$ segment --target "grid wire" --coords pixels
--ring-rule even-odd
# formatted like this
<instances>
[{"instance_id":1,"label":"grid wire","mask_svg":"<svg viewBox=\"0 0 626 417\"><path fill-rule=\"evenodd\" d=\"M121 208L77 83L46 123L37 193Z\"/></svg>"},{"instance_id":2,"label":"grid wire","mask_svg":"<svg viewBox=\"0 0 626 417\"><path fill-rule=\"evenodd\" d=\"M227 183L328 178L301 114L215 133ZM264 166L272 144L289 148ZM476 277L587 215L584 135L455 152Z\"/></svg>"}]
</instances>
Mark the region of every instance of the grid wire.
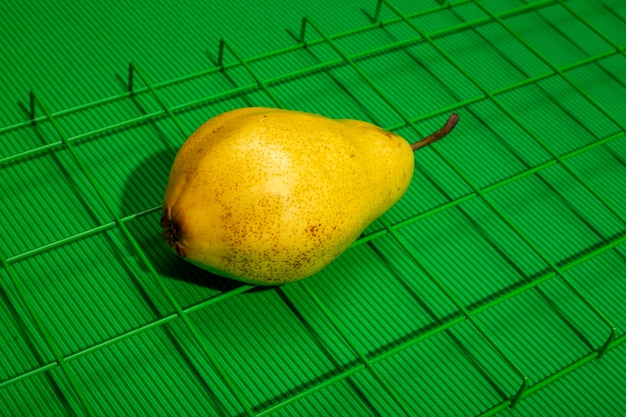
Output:
<instances>
[{"instance_id":1,"label":"grid wire","mask_svg":"<svg viewBox=\"0 0 626 417\"><path fill-rule=\"evenodd\" d=\"M403 398L375 368L375 364L467 319L521 379L522 383L514 396L494 405L486 414L494 413L528 395L626 340L626 334L616 338L616 326L563 273L625 242L626 236L604 241L598 248L559 267L510 219L485 195L489 192L555 165L560 165L626 226L626 219L608 200L569 166L567 160L624 136L624 125L567 76L566 72L617 54L626 56L625 47L620 47L587 22L563 0L537 2L496 14L476 0L459 1L408 15L401 13L389 0L378 0L374 24L333 36L326 35L311 19L304 18L300 40L297 45L245 60L224 40L220 41L218 67L154 85L134 63L129 66L129 92L73 108L52 113L35 94L31 93L31 120L0 129L0 134L29 126L40 121L50 121L60 137L59 141L0 159L0 166L63 147L70 151L75 161L113 217L113 221L8 258L0 249L0 260L56 360L1 382L0 389L58 366L63 370L87 414L93 415L93 410L67 363L102 348L179 318L184 322L197 343L248 415L266 415L365 369L373 375L405 413L410 414ZM294 77L311 74L340 66L349 66L403 119L403 123L386 127L393 131L408 126L421 135L417 123L484 100L491 101L552 156L551 160L481 189L434 144L433 150L474 191L440 206L394 224L381 218L384 229L359 239L354 246L370 242L386 234L392 236L417 264L463 314L370 359L361 352L329 308L305 281L301 283L311 299L330 321L359 358L360 363L326 380L264 410L254 410L208 348L186 315L247 291L253 287L245 285L187 307L179 305L125 224L138 218L157 212L161 207L156 207L121 218L92 173L72 147L73 142L87 139L106 132L165 117L173 121L183 136L187 138L188 132L174 113L197 105L255 91L263 91L277 107L285 107L269 88L273 84ZM117 227L129 241L177 311L135 329L64 357L42 323L11 264L69 243ZM455 208L476 197L480 199L550 267L551 271L478 307L467 308L454 294L423 262L397 232L406 226L448 209ZM495 341L474 317L482 312L546 281L556 276L606 324L610 332L603 345L585 355L544 380L527 388L528 378L524 371ZM482 94L431 113L411 119L355 64L360 60L382 52L400 49L425 42L432 46L480 90ZM540 81L556 75L567 82L604 115L623 130L560 156L555 152L498 99L499 95ZM435 38L493 22L498 23L552 70L490 92L435 42ZM586 26L610 44L613 49L558 69L504 22L503 18L553 5L561 5ZM69 138L55 119L106 103L131 97L145 92L153 96L163 109ZM238 66L243 67L256 82L177 106L168 107L158 93L159 88ZM263 81L248 64L322 43L328 43L341 58ZM334 43L336 39L365 31L377 29L400 22L408 24L419 36L349 56ZM412 22L413 18L471 3L478 6L488 16L428 34L422 31ZM398 17L382 22L378 17L383 5L393 11ZM321 37L312 41L305 41L305 28L311 25ZM223 64L225 46L236 58L237 63ZM142 89L134 88L134 74L138 75L146 86ZM43 111L43 116L35 117L34 111L36 102Z\"/></svg>"}]
</instances>

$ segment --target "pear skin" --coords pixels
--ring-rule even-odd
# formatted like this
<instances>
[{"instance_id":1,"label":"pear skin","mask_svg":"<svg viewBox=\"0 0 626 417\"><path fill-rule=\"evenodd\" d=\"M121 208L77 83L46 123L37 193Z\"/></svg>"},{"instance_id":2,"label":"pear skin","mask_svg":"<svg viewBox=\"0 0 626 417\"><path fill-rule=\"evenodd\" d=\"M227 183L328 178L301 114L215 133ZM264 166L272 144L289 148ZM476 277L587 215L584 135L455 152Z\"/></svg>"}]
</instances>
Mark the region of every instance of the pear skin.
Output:
<instances>
[{"instance_id":1,"label":"pear skin","mask_svg":"<svg viewBox=\"0 0 626 417\"><path fill-rule=\"evenodd\" d=\"M257 285L275 285L301 280L321 270L348 248L372 222L394 205L408 189L414 169L414 150L440 138L452 129L458 118L455 114L441 130L412 145L398 135L366 122L346 119L331 119L315 114L271 108L243 108L224 113L207 121L186 140L174 160L164 197L161 223L164 237L177 255L194 264L218 275Z\"/></svg>"}]
</instances>

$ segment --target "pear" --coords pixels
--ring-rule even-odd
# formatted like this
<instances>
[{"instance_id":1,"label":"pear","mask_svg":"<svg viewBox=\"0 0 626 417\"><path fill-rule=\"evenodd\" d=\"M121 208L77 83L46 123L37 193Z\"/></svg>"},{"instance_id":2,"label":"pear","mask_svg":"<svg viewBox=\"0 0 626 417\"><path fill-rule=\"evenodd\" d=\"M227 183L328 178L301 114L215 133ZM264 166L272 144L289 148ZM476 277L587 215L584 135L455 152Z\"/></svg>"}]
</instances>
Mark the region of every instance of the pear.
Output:
<instances>
[{"instance_id":1,"label":"pear","mask_svg":"<svg viewBox=\"0 0 626 417\"><path fill-rule=\"evenodd\" d=\"M439 131L412 145L398 135L366 122L346 119L332 119L320 115L288 110L252 107L228 111L208 120L187 139L175 157L164 196L161 224L164 238L177 255L198 266L218 275L257 285L276 285L300 280L315 274L348 249L366 228L399 200L410 184L414 168L414 151L444 136L454 127L459 118L454 113Z\"/></svg>"}]
</instances>

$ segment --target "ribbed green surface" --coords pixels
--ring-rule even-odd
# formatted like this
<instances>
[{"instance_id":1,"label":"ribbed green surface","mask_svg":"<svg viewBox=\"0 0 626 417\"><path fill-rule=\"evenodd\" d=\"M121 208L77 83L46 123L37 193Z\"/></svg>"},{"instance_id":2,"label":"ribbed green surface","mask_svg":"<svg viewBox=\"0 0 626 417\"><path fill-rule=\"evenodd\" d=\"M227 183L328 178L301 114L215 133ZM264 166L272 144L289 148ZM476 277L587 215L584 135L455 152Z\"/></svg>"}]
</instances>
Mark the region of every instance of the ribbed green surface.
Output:
<instances>
[{"instance_id":1,"label":"ribbed green surface","mask_svg":"<svg viewBox=\"0 0 626 417\"><path fill-rule=\"evenodd\" d=\"M226 415L230 416L411 415L624 415L626 315L626 5L618 0L457 1L442 5L437 1L383 0L375 25L376 1L203 2L190 0L184 3L115 1L105 4L4 4L0 16L0 188L0 415ZM449 138L416 154L413 182L402 200L366 230L362 239L326 269L306 281L277 288L255 288L211 275L177 258L160 238L160 206L171 161L186 137L208 118L230 109L252 105L290 108L373 122L414 141L439 127L454 110L462 121ZM303 16L307 16L304 47L298 40ZM218 44L226 40L220 68ZM134 93L128 92L130 62Z\"/></svg>"},{"instance_id":2,"label":"ribbed green surface","mask_svg":"<svg viewBox=\"0 0 626 417\"><path fill-rule=\"evenodd\" d=\"M622 344L606 354L606 360L594 361L573 373L566 376L558 383L552 384L520 403L518 407L501 414L507 416L556 415L587 415L622 416L626 414L626 404L620 400L626 392L626 383L623 376L626 372L626 346ZM555 397L561 401L554 401Z\"/></svg>"}]
</instances>

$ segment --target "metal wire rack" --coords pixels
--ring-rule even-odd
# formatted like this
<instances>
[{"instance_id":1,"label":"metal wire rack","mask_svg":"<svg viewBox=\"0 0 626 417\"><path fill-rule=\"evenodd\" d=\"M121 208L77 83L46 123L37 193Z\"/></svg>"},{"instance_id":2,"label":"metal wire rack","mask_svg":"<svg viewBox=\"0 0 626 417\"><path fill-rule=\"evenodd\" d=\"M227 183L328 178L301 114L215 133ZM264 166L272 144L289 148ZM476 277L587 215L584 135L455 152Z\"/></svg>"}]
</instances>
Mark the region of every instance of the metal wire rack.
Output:
<instances>
[{"instance_id":1,"label":"metal wire rack","mask_svg":"<svg viewBox=\"0 0 626 417\"><path fill-rule=\"evenodd\" d=\"M624 137L626 124L572 75L573 71L615 56L626 57L626 46L617 44L564 0L540 1L495 13L477 0L449 2L411 14L402 13L391 0L378 0L371 25L332 35L325 33L311 18L303 18L300 33L293 46L245 59L228 40L222 39L218 46L218 59L215 68L154 84L138 63L130 63L127 92L72 108L52 112L38 92L29 92L30 118L24 122L0 128L0 140L23 130L57 139L11 152L0 159L0 168L31 165L39 156L63 152L70 157L57 160L67 172L81 177L83 199L96 200L103 209L105 222L45 242L7 249L6 241L0 248L0 264L9 281L0 276L0 283L6 294L12 290L5 288L11 282L35 327L27 329L40 336L53 358L40 357L41 364L0 381L0 390L59 368L86 415L100 414L72 362L174 321L180 321L236 402L235 409L248 416L266 416L363 372L368 374L391 400L392 406L408 415L416 414L415 406L389 373L376 365L438 334L445 334L465 323L476 334L507 376L504 385L491 376L494 372L468 351L465 357L499 394L479 414L491 415L516 404L525 397L626 341L626 334L618 330L614 320L568 276L567 272L611 250L623 259L625 255L615 250L626 241L626 217L619 205L573 167L569 161ZM384 216L352 247L369 246L384 260L386 255L373 244L387 237L454 308L444 319L433 316L431 326L378 351L366 352L332 305L309 280L297 283L356 358L308 384L267 402L252 401L252 395L240 384L190 315L251 291L255 287L240 285L186 306L176 296L129 225L161 211L158 206L122 215L110 191L77 149L82 142L105 141L105 135L156 121L173 122L181 143L192 131L179 115L188 110L228 100L261 94L265 103L278 108L290 107L275 89L286 82L337 69L348 69L388 108L398 122L383 127L421 137L426 133L424 123L435 123L454 110L479 118L471 106L487 102L533 141L549 158L531 166L523 156L515 155L524 168L484 186L438 143L431 147L432 152L470 191L424 211L398 217ZM30 292L15 265L57 249L116 230L146 270L173 310L138 326L67 354L59 345ZM438 214L455 212L471 223L472 217L464 207L474 199L543 265L539 273L470 304L428 263L403 230ZM539 286L555 278L563 284L562 288L586 308L586 314L595 317L595 344L584 334L575 333L587 350L574 360L539 379L529 377L529 371L509 348L503 346L478 316L532 290L545 297ZM492 193L512 184L543 173L557 166L619 226L616 233L595 232L601 242L565 261L558 260L501 206ZM362 61L388 53L405 50L423 44L469 82L473 95L414 117L362 66ZM530 125L504 96L529 86L541 87L540 82L551 79L562 83L616 128L604 137L563 152ZM475 31L488 24L496 27L548 69L504 86L491 88L437 40L469 30ZM532 42L518 32L508 19L556 6L608 46L601 52L558 67ZM127 102L150 109L150 100L158 106L138 116L118 121L111 115L107 124L78 133L70 133L76 125L70 121L92 111ZM234 86L199 98L171 105L162 90L213 75L228 77ZM413 36L356 53L346 52L341 39L387 29L401 24ZM264 76L255 64L293 54L308 54L319 63L271 76ZM415 20L444 12L458 14L463 7L471 7L475 17L431 32L425 31ZM402 283L410 279L391 262L387 261L388 273ZM500 58L519 69L519 64L493 46ZM550 306L567 325L569 319L557 306ZM499 244L483 234L484 239L497 251ZM613 77L615 82L626 88L626 80ZM575 215L585 219L585 213L574 207ZM512 265L517 264L504 253L505 261ZM252 80L244 83L233 80L237 78ZM323 48L324 59L315 54ZM323 340L319 342L320 349L327 349ZM328 351L323 354L333 358L334 352ZM554 104L567 111L559 101ZM471 391L472 382L464 383ZM312 338L319 338L311 328Z\"/></svg>"}]
</instances>

